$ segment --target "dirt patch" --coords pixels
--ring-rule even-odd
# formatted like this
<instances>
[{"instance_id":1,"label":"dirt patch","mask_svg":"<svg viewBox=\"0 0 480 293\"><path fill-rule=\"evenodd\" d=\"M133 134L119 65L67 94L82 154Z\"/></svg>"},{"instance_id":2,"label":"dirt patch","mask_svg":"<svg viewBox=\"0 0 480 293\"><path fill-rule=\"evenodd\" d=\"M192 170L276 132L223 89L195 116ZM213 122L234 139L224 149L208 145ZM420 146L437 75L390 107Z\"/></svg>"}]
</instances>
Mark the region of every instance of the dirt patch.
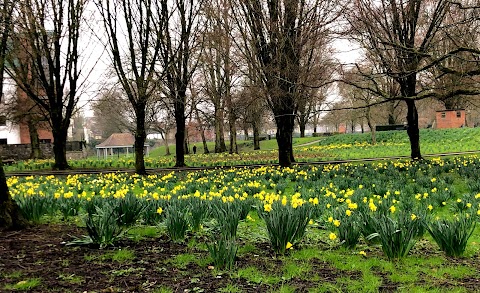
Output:
<instances>
[{"instance_id":1,"label":"dirt patch","mask_svg":"<svg viewBox=\"0 0 480 293\"><path fill-rule=\"evenodd\" d=\"M163 237L138 241L128 240L122 241L115 246L104 249L81 246L65 246L64 242L86 234L85 230L72 225L59 225L52 224L35 226L19 232L3 232L0 236L0 292L11 292L6 286L36 278L40 280L38 285L27 292L148 292L165 286L176 292L217 292L223 288L234 288L240 292L265 292L279 288L282 284L267 284L261 281L255 282L239 276L235 273L219 272L211 268L208 262L208 252L195 247L191 248L184 244L176 244ZM255 257L247 255L238 257L236 265L238 269L254 266L264 274L277 274L282 264L281 260L272 258L270 251L264 255ZM334 281L338 274L335 270L326 266L315 265L315 272L325 281ZM297 288L299 292L306 292L313 284L302 278L293 278L289 285ZM114 256L120 249L132 252L133 257L126 260L116 260ZM183 254L194 255L193 260L182 263L177 260L178 256Z\"/></svg>"}]
</instances>

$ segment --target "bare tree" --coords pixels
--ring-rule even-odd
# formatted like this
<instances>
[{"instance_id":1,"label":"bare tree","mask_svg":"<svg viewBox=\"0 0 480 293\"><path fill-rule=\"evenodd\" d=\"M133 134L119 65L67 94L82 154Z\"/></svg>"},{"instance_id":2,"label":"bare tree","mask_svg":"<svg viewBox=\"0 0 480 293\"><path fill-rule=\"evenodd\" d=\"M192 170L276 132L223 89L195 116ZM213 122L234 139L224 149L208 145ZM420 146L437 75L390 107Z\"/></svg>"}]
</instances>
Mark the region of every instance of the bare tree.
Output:
<instances>
[{"instance_id":1,"label":"bare tree","mask_svg":"<svg viewBox=\"0 0 480 293\"><path fill-rule=\"evenodd\" d=\"M66 142L70 119L79 100L78 90L81 86L82 70L79 66L80 52L79 42L82 22L83 22L86 0L40 0L36 1L27 0L19 2L15 24L15 32L12 36L12 49L8 55L8 64L6 71L17 84L19 88L23 91L48 114L49 121L54 139L53 146L55 160L54 169L65 169L69 168L66 156Z\"/></svg>"},{"instance_id":2,"label":"bare tree","mask_svg":"<svg viewBox=\"0 0 480 293\"><path fill-rule=\"evenodd\" d=\"M176 126L176 167L181 167L185 166L186 117L185 110L186 110L187 90L193 74L197 66L197 60L193 60L194 53L199 51L201 46L200 30L203 26L200 17L200 9L203 4L203 0L196 1L192 0L177 0L173 2L166 0L161 0L161 16L165 21L161 29L162 37L160 56L160 61L165 70L163 82L167 99L173 104Z\"/></svg>"},{"instance_id":3,"label":"bare tree","mask_svg":"<svg viewBox=\"0 0 480 293\"><path fill-rule=\"evenodd\" d=\"M126 131L133 132L135 131L135 114L130 103L123 93L115 89L107 90L100 93L97 100L93 101L91 105L94 113L94 119L96 127L101 133L103 138L107 138L114 133L121 133Z\"/></svg>"},{"instance_id":4,"label":"bare tree","mask_svg":"<svg viewBox=\"0 0 480 293\"><path fill-rule=\"evenodd\" d=\"M41 107L38 106L35 102L24 95L23 91L17 88L17 89L13 94L14 98L5 103L5 110L7 119L13 123L18 124L16 125L26 124L28 128L30 140L31 150L30 159L38 159L42 158L42 153L40 147L40 139L38 129L49 129L48 116Z\"/></svg>"},{"instance_id":5,"label":"bare tree","mask_svg":"<svg viewBox=\"0 0 480 293\"><path fill-rule=\"evenodd\" d=\"M340 84L339 89L340 93L344 100L349 101L350 106L358 109L350 110L349 111L354 113L349 114L361 120L365 119L370 130L371 134L371 140L373 145L377 144L376 143L376 137L375 120L372 113L374 106L370 106L376 103L379 99L379 97L374 96L371 92L359 89L357 87L346 84ZM369 82L369 79L363 80L354 80L362 76L355 73L356 67L351 71L346 73L344 77L345 80L349 80L349 83L360 84ZM363 122L362 124L362 133L363 131Z\"/></svg>"},{"instance_id":6,"label":"bare tree","mask_svg":"<svg viewBox=\"0 0 480 293\"><path fill-rule=\"evenodd\" d=\"M277 0L268 1L252 0L238 0L236 6L238 10L235 13L237 25L243 36L245 55L248 61L259 73L266 92L267 104L273 113L277 129L276 135L279 152L279 165L284 166L290 166L294 161L292 140L295 118L298 108L298 94L301 72L301 59L309 40L314 36L323 35L328 35L333 21L338 17L341 6L338 1L328 0L310 2L297 0L287 0L283 1Z\"/></svg>"},{"instance_id":7,"label":"bare tree","mask_svg":"<svg viewBox=\"0 0 480 293\"><path fill-rule=\"evenodd\" d=\"M163 6L165 1L153 0L95 0L96 4L101 14L108 39L108 45L115 70L120 83L135 113L136 128L134 132L135 138L135 169L138 174L146 174L144 158L144 146L147 136L145 123L147 107L149 101L157 90L158 82L156 74L159 72L157 64L163 40L167 37L163 30L168 17Z\"/></svg>"},{"instance_id":8,"label":"bare tree","mask_svg":"<svg viewBox=\"0 0 480 293\"><path fill-rule=\"evenodd\" d=\"M350 26L350 34L365 50L369 59L376 67L377 71L360 72L365 78L370 79L372 86L366 87L358 86L363 89L371 92L385 101L405 101L407 108L407 131L410 141L412 159L421 159L419 135L418 113L416 105L417 100L440 95L433 90L428 81L428 73L432 68L441 67L443 63L456 56L464 50L458 47L447 53L440 53L437 44L440 39L447 15L452 7L452 1L444 0L435 1L423 0L358 0L351 3L351 8L347 16ZM377 79L386 76L394 80L399 87L399 96L392 96L378 85ZM460 93L471 94L470 91L450 89L442 96L450 97ZM442 67L442 72L446 71Z\"/></svg>"},{"instance_id":9,"label":"bare tree","mask_svg":"<svg viewBox=\"0 0 480 293\"><path fill-rule=\"evenodd\" d=\"M23 227L27 224L20 213L17 205L10 195L3 166L2 158L0 156L0 229L18 229ZM5 58L8 48L9 37L12 31L12 18L15 1L7 0L1 0L0 3L0 102L3 97L4 72L5 66Z\"/></svg>"}]
</instances>

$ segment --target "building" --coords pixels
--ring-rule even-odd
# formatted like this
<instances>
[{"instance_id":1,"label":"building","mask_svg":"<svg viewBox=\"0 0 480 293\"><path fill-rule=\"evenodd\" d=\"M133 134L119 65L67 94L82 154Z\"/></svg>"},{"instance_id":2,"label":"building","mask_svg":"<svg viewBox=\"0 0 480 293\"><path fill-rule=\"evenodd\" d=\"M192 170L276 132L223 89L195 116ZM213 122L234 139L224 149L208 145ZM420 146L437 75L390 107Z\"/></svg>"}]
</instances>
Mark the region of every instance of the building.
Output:
<instances>
[{"instance_id":1,"label":"building","mask_svg":"<svg viewBox=\"0 0 480 293\"><path fill-rule=\"evenodd\" d=\"M116 156L114 155L120 156L120 154L125 155L134 154L134 147L135 139L133 135L129 133L113 133L111 136L101 143L96 146L97 153L97 157L102 157L106 159L110 156ZM145 143L145 155L148 156L149 154L149 145Z\"/></svg>"},{"instance_id":2,"label":"building","mask_svg":"<svg viewBox=\"0 0 480 293\"><path fill-rule=\"evenodd\" d=\"M466 119L465 110L463 109L459 109L455 110L448 110L436 111L435 128L439 129L452 128L456 128L465 127L466 125Z\"/></svg>"},{"instance_id":3,"label":"building","mask_svg":"<svg viewBox=\"0 0 480 293\"><path fill-rule=\"evenodd\" d=\"M9 78L5 76L4 83L4 93L1 99L0 104L0 144L21 144L20 133L20 128L18 124L14 123L8 119L8 110L7 106L11 103L12 100L15 95L15 85L13 81Z\"/></svg>"}]
</instances>

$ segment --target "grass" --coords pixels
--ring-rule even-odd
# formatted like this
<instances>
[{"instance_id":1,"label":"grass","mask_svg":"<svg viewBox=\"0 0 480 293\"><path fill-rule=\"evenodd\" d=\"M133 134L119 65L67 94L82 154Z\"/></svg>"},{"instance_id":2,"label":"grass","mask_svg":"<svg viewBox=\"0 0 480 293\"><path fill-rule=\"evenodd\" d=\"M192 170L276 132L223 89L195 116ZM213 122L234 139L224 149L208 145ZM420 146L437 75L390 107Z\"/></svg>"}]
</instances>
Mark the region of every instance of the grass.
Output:
<instances>
[{"instance_id":1,"label":"grass","mask_svg":"<svg viewBox=\"0 0 480 293\"><path fill-rule=\"evenodd\" d=\"M170 261L170 262L172 265L180 269L184 269L191 263L195 263L197 256L193 254L180 254Z\"/></svg>"},{"instance_id":2,"label":"grass","mask_svg":"<svg viewBox=\"0 0 480 293\"><path fill-rule=\"evenodd\" d=\"M41 284L41 279L37 278L29 278L31 279L26 279L18 282L14 284L9 284L5 285L4 289L7 290L14 291L12 290L21 291L28 291L33 289L37 287Z\"/></svg>"},{"instance_id":3,"label":"grass","mask_svg":"<svg viewBox=\"0 0 480 293\"><path fill-rule=\"evenodd\" d=\"M124 249L120 249L114 253L110 256L113 262L114 261L120 263L124 263L132 261L135 257L134 252L127 248L122 248Z\"/></svg>"},{"instance_id":4,"label":"grass","mask_svg":"<svg viewBox=\"0 0 480 293\"><path fill-rule=\"evenodd\" d=\"M84 282L85 280L81 277L74 274L59 274L58 279L62 281L74 284L80 284Z\"/></svg>"},{"instance_id":5,"label":"grass","mask_svg":"<svg viewBox=\"0 0 480 293\"><path fill-rule=\"evenodd\" d=\"M143 240L147 238L155 238L159 236L160 234L160 230L158 227L152 226L138 226L130 229L129 228L127 236L135 241L139 241Z\"/></svg>"},{"instance_id":6,"label":"grass","mask_svg":"<svg viewBox=\"0 0 480 293\"><path fill-rule=\"evenodd\" d=\"M297 161L302 162L307 161L356 159L395 156L409 156L410 152L409 138L406 131L386 131L377 133L377 145L371 145L371 133L340 134L326 137L293 138L294 155ZM233 156L226 153L217 154L211 153L214 149L214 142L208 142L210 154L204 155L202 143L194 143L189 147L197 146L197 154L186 155L185 162L188 166L218 166L238 164L274 163L278 162L277 143L275 139L260 141L261 151L253 151L253 145L251 141L239 141L239 156ZM439 130L425 129L420 129L420 141L422 155L452 152L479 151L480 137L480 128L461 128L459 129L443 129ZM134 159L132 155L128 157L113 157L106 159L99 159L95 157L83 160L71 160L70 165L74 168L134 168ZM161 146L151 151L145 162L147 168L170 167L175 164L175 145L170 145L171 156L165 156L165 147ZM53 160L40 160L36 161L22 161L10 166L5 166L5 172L46 169L51 168Z\"/></svg>"},{"instance_id":7,"label":"grass","mask_svg":"<svg viewBox=\"0 0 480 293\"><path fill-rule=\"evenodd\" d=\"M274 135L271 140L264 140L260 141L260 150L274 150L279 149ZM306 137L302 138L298 137L293 139L293 146L296 147L309 143L322 140L322 138L318 137ZM253 140L244 141L246 140L238 140L237 143L240 152L253 152ZM150 153L150 157L155 157L166 156L166 147L162 145L154 149ZM196 142L190 144L190 148L197 147L197 154L204 154L203 142ZM215 147L215 142L210 141L206 143L210 153L214 153ZM172 144L169 147L171 157L175 156L176 145ZM226 142L227 152L230 145Z\"/></svg>"}]
</instances>

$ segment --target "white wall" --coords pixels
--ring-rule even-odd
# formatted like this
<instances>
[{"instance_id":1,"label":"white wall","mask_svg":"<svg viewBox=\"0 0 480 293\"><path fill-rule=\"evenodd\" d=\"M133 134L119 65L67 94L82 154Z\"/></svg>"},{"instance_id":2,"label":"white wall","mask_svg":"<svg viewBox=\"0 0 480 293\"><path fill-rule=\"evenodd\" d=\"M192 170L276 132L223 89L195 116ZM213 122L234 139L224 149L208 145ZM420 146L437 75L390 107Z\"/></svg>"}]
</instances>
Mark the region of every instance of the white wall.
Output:
<instances>
[{"instance_id":1,"label":"white wall","mask_svg":"<svg viewBox=\"0 0 480 293\"><path fill-rule=\"evenodd\" d=\"M20 127L17 125L13 125L11 122L7 121L6 126L0 126L0 139L7 139L7 144L20 144L21 139L20 138ZM16 87L12 79L7 76L5 76L3 89L4 91L0 104L0 115L8 115L3 111L6 111L4 105L11 99L15 98Z\"/></svg>"},{"instance_id":2,"label":"white wall","mask_svg":"<svg viewBox=\"0 0 480 293\"><path fill-rule=\"evenodd\" d=\"M7 125L5 126L0 126L0 139L7 139L7 144L20 144L20 131L19 126L16 125L12 125L11 123L7 121Z\"/></svg>"}]
</instances>

